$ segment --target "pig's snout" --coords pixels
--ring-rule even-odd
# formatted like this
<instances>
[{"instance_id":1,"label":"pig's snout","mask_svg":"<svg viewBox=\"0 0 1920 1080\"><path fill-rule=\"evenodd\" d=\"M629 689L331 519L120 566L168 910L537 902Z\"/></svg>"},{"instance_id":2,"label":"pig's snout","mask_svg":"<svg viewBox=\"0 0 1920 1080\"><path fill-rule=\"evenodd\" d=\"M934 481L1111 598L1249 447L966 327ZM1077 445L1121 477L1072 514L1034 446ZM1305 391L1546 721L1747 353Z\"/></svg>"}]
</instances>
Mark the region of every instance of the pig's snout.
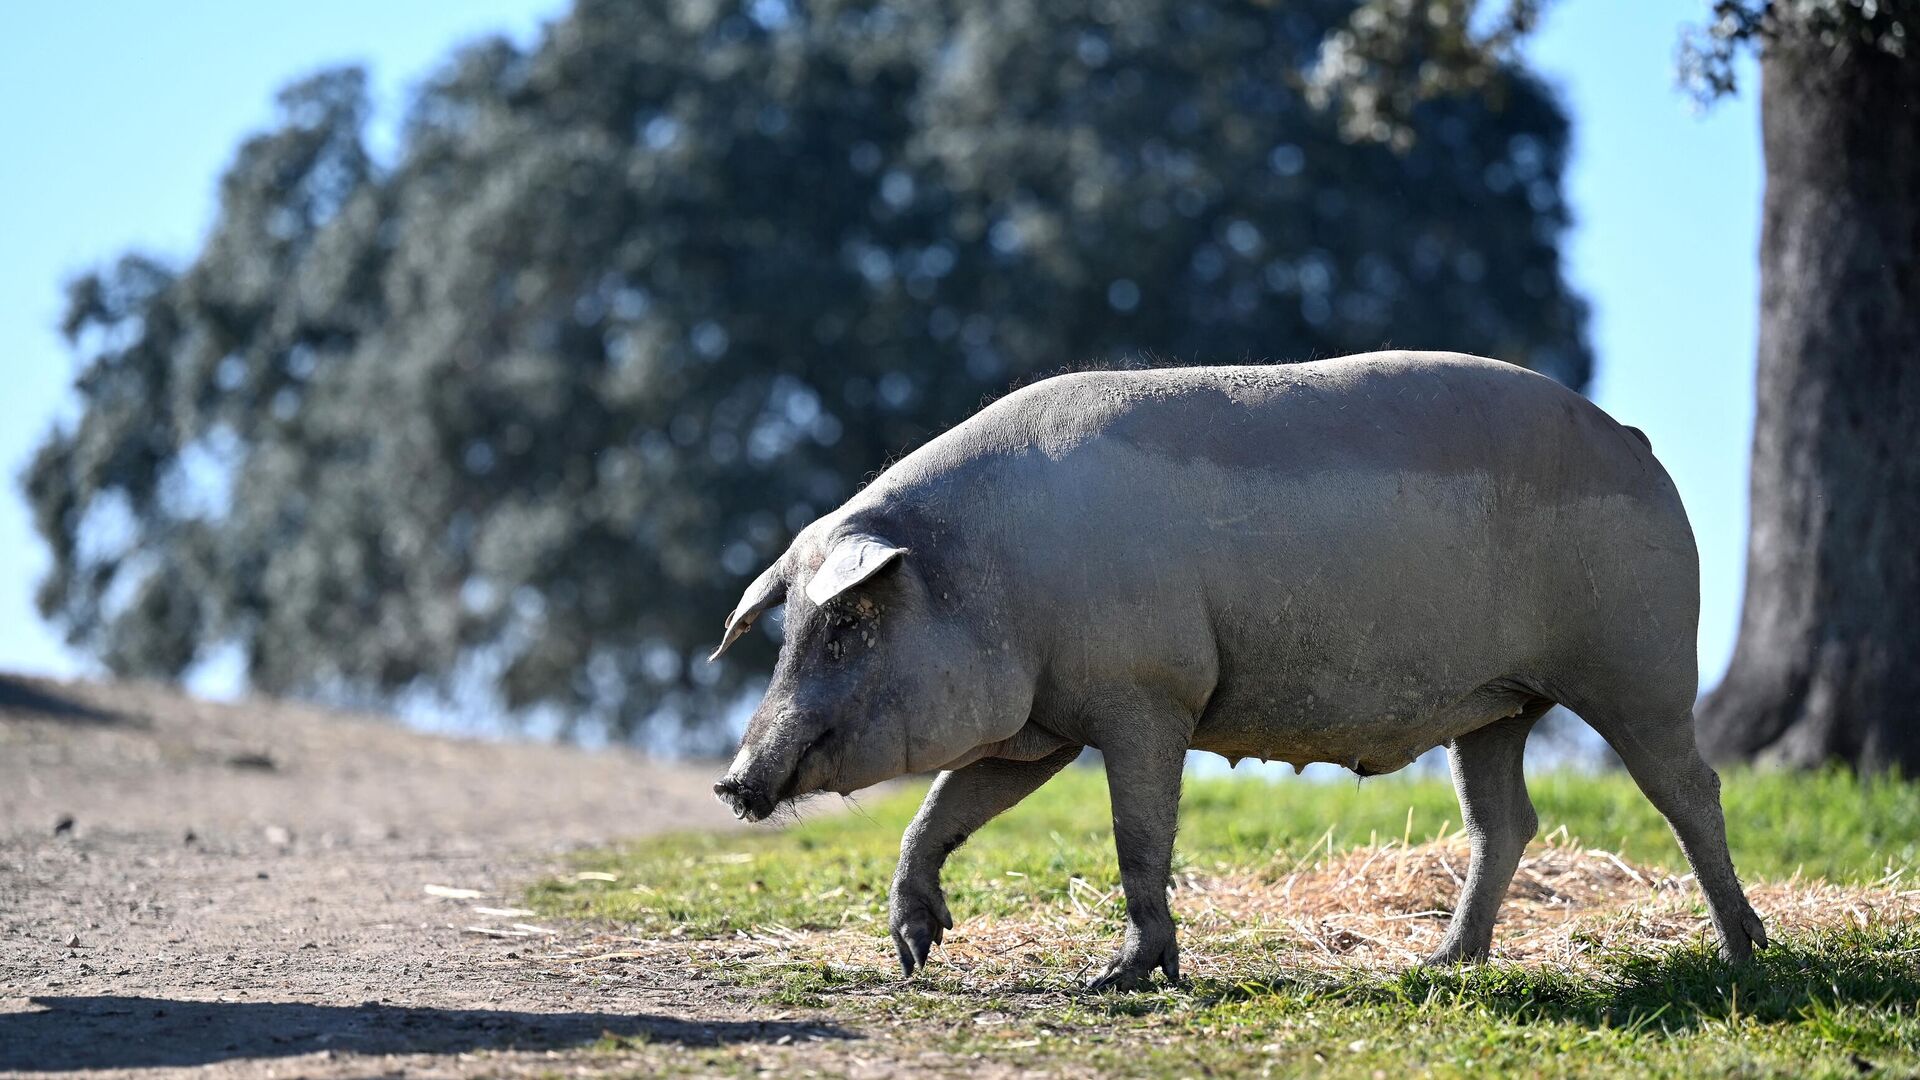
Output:
<instances>
[{"instance_id":1,"label":"pig's snout","mask_svg":"<svg viewBox=\"0 0 1920 1080\"><path fill-rule=\"evenodd\" d=\"M723 777L712 787L717 797L743 819L756 822L768 818L781 805L821 789L830 770L830 754L821 752L833 742L831 729L820 731L802 745L807 728L788 724L771 736L744 745Z\"/></svg>"},{"instance_id":2,"label":"pig's snout","mask_svg":"<svg viewBox=\"0 0 1920 1080\"><path fill-rule=\"evenodd\" d=\"M763 789L753 786L734 775L728 774L715 783L712 790L720 800L731 808L737 818L750 821L760 821L771 815L775 805L773 799Z\"/></svg>"}]
</instances>

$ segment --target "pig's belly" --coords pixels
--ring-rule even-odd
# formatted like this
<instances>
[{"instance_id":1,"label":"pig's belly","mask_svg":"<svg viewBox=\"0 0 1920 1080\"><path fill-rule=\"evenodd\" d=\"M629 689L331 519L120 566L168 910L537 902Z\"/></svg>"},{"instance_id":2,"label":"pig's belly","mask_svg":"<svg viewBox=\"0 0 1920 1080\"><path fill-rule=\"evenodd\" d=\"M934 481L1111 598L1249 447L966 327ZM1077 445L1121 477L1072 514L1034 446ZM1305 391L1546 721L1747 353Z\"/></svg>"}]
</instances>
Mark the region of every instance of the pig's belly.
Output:
<instances>
[{"instance_id":1,"label":"pig's belly","mask_svg":"<svg viewBox=\"0 0 1920 1080\"><path fill-rule=\"evenodd\" d=\"M1218 689L1196 727L1192 746L1236 760L1243 758L1286 762L1299 766L1317 762L1332 763L1364 775L1386 774L1404 767L1428 750L1493 721L1519 713L1530 696L1502 681L1422 685L1403 676L1387 684L1346 687L1327 685L1328 680L1267 680L1268 685L1229 684Z\"/></svg>"}]
</instances>

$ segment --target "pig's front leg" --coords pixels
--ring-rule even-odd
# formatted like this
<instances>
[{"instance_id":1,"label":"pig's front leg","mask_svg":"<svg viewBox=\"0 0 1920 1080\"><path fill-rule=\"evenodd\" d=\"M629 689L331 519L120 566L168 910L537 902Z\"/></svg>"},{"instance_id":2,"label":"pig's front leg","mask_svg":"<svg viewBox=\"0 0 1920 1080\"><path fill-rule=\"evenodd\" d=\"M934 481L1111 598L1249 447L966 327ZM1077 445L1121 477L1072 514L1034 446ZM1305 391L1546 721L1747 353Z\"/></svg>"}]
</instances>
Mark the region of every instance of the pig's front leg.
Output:
<instances>
[{"instance_id":1,"label":"pig's front leg","mask_svg":"<svg viewBox=\"0 0 1920 1080\"><path fill-rule=\"evenodd\" d=\"M1131 990L1145 987L1158 967L1171 983L1179 980L1178 951L1168 900L1168 888L1179 805L1182 772L1189 743L1185 728L1148 722L1128 732L1125 738L1102 745L1110 789L1116 846L1126 904L1127 928L1124 944L1103 972L1088 984L1088 990Z\"/></svg>"},{"instance_id":2,"label":"pig's front leg","mask_svg":"<svg viewBox=\"0 0 1920 1080\"><path fill-rule=\"evenodd\" d=\"M939 776L903 837L900 858L889 896L889 924L904 973L909 976L925 965L932 945L939 943L953 924L940 884L940 872L949 854L992 818L1019 802L1080 755L1082 747L1072 744L1032 761L985 759Z\"/></svg>"}]
</instances>

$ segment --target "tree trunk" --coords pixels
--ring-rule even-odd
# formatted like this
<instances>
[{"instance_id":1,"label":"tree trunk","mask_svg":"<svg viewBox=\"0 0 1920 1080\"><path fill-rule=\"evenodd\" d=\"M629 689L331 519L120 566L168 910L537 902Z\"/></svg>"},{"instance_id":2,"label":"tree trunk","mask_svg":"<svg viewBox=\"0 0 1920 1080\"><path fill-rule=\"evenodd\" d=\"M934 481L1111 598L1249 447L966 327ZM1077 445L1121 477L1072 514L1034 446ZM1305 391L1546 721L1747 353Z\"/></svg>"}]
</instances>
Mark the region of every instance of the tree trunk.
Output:
<instances>
[{"instance_id":1,"label":"tree trunk","mask_svg":"<svg viewBox=\"0 0 1920 1080\"><path fill-rule=\"evenodd\" d=\"M1762 122L1767 173L1762 238L1757 414L1750 476L1752 524L1741 627L1729 675L1699 709L1700 742L1710 759L1812 767L1834 760L1866 773L1894 768L1920 778L1920 63L1857 45L1824 43L1788 25L1762 52Z\"/></svg>"}]
</instances>

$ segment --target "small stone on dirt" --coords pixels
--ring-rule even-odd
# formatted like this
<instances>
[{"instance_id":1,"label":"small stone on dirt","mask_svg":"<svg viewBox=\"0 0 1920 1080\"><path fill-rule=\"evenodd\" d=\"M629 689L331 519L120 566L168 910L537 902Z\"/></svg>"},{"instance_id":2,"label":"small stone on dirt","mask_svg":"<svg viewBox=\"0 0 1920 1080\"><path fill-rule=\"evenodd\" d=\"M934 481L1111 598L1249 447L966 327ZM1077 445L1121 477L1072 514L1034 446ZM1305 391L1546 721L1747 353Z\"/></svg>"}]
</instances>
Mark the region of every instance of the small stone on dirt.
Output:
<instances>
[{"instance_id":1,"label":"small stone on dirt","mask_svg":"<svg viewBox=\"0 0 1920 1080\"><path fill-rule=\"evenodd\" d=\"M57 820L53 827L53 835L58 836L71 833L75 825L75 818L69 814L63 814Z\"/></svg>"},{"instance_id":2,"label":"small stone on dirt","mask_svg":"<svg viewBox=\"0 0 1920 1080\"><path fill-rule=\"evenodd\" d=\"M242 752L229 755L226 759L226 764L231 768L238 770L249 770L267 772L278 771L277 761L269 754L264 752Z\"/></svg>"},{"instance_id":3,"label":"small stone on dirt","mask_svg":"<svg viewBox=\"0 0 1920 1080\"><path fill-rule=\"evenodd\" d=\"M64 943L66 948L71 949L76 949L81 946L80 937L76 934L71 934Z\"/></svg>"}]
</instances>

